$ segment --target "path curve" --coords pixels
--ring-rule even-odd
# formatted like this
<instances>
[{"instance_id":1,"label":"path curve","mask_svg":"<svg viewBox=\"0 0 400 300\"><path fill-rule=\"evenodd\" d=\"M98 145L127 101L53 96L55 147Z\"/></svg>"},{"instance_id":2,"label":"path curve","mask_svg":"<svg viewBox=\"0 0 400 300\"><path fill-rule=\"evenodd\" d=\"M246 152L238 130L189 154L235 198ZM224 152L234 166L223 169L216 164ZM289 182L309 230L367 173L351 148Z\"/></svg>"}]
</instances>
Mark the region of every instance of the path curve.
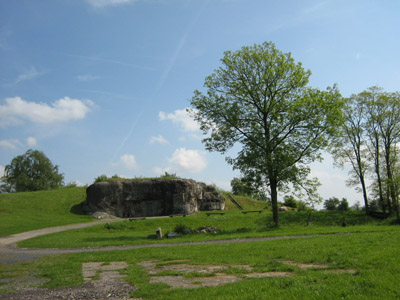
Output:
<instances>
[{"instance_id":1,"label":"path curve","mask_svg":"<svg viewBox=\"0 0 400 300\"><path fill-rule=\"evenodd\" d=\"M51 227L39 229L16 234L9 236L0 237L0 247L3 246L14 244L18 242L39 236L64 231L88 227L112 222L120 221L123 219L116 218L114 219L103 219L96 221L88 222L84 223L80 223Z\"/></svg>"}]
</instances>

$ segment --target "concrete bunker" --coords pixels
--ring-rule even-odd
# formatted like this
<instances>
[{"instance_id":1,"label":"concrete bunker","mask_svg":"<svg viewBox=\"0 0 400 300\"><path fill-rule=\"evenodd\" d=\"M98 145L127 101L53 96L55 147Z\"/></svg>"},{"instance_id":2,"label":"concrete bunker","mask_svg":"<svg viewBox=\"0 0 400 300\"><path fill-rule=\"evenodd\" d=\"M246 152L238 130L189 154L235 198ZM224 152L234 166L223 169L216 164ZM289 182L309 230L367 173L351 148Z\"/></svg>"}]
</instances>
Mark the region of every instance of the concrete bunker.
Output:
<instances>
[{"instance_id":1,"label":"concrete bunker","mask_svg":"<svg viewBox=\"0 0 400 300\"><path fill-rule=\"evenodd\" d=\"M198 211L209 210L223 210L225 207L225 199L213 186L187 179L150 179L146 180L121 180L115 181L111 180L92 184L86 189L87 197L83 205L85 211L89 213L104 212L119 217L141 217L162 216L178 214L191 214Z\"/></svg>"}]
</instances>

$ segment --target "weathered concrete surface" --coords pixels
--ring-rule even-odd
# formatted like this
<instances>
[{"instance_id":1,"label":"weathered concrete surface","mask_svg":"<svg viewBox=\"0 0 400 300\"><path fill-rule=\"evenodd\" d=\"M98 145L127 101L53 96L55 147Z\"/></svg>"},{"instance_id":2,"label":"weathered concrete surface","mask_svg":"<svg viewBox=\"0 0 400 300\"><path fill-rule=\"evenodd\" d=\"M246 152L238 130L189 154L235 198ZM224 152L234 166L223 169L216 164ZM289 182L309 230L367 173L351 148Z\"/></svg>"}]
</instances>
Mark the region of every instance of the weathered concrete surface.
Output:
<instances>
[{"instance_id":1,"label":"weathered concrete surface","mask_svg":"<svg viewBox=\"0 0 400 300\"><path fill-rule=\"evenodd\" d=\"M225 206L225 198L215 190L212 186L208 186L203 183L199 183L193 180L179 179L152 179L150 180L134 180L112 181L106 181L93 184L87 188L87 198L84 204L84 210L90 213L99 212L104 212L119 217L140 217L159 216L179 214L189 214L194 213L199 210L223 210Z\"/></svg>"}]
</instances>

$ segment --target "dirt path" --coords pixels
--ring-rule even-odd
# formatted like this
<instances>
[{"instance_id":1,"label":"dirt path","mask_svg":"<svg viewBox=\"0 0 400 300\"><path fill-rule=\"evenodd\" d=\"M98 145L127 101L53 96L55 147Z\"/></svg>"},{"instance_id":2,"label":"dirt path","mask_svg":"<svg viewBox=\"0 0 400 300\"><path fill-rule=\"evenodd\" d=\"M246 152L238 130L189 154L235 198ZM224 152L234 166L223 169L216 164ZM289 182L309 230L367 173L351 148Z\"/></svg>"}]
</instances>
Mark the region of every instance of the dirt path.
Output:
<instances>
[{"instance_id":1,"label":"dirt path","mask_svg":"<svg viewBox=\"0 0 400 300\"><path fill-rule=\"evenodd\" d=\"M88 227L111 222L121 221L122 220L117 218L115 219L104 219L97 221L82 223L72 224L60 226L45 228L31 231L15 234L10 236L0 237L0 247L3 246L9 245L25 240L39 236L64 231Z\"/></svg>"}]
</instances>

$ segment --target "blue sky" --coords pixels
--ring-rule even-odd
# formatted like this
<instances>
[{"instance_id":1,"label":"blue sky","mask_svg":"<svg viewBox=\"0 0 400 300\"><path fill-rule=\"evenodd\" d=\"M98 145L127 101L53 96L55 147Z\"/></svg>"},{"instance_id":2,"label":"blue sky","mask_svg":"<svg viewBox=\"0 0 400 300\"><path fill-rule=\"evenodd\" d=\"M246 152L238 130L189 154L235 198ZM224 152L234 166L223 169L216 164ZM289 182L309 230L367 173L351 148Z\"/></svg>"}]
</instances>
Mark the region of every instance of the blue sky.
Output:
<instances>
[{"instance_id":1,"label":"blue sky","mask_svg":"<svg viewBox=\"0 0 400 300\"><path fill-rule=\"evenodd\" d=\"M389 91L398 91L400 80L400 38L400 2L396 0L271 1L267 0L8 0L0 0L0 174L12 158L31 148L42 150L59 167L67 182L77 181L88 185L100 174L112 175L117 174L128 177L158 175L165 171L214 184L229 190L229 181L239 173L233 171L220 153L207 153L201 143L201 133L195 123L186 115L185 110L195 89L202 89L204 78L219 66L224 50L238 50L243 46L272 40L282 52L291 52L294 58L312 71L310 85L322 89L337 83L343 96L361 92L371 86L378 85ZM333 168L329 154L322 164L313 164L313 175L318 176L323 185L319 190L323 197L346 197L353 203L362 197L344 185L348 172Z\"/></svg>"}]
</instances>

